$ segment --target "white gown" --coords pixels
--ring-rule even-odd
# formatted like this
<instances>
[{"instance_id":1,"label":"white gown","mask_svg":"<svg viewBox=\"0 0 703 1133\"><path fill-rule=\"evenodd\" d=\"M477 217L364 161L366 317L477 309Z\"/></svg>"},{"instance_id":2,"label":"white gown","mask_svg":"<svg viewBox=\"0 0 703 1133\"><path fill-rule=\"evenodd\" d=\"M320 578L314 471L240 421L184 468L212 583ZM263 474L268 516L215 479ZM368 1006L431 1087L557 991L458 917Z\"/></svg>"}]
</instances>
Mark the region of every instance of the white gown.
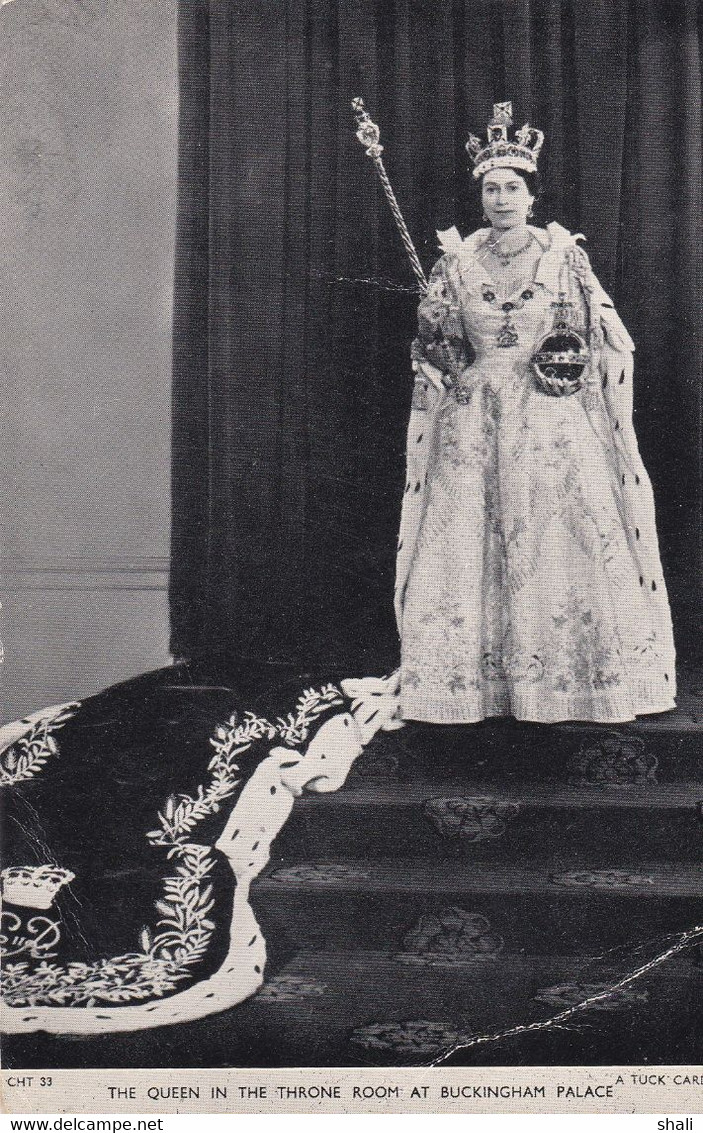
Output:
<instances>
[{"instance_id":1,"label":"white gown","mask_svg":"<svg viewBox=\"0 0 703 1133\"><path fill-rule=\"evenodd\" d=\"M510 296L502 296L475 254L489 233L484 229L462 241L456 232L444 235L449 251L435 264L428 293L420 305L420 342L416 352L416 385L408 437L408 470L398 551L396 609L401 640L400 712L404 719L463 724L502 714L540 723L573 720L622 722L675 707L675 659L670 613L657 545L652 493L632 428L632 342L574 237L556 223L545 230L530 228L542 249L534 279ZM537 344L550 328L565 269L581 302L581 317L590 322L592 358L582 391L569 397L550 397L538 389L529 363ZM497 343L506 318L503 301L514 304L509 316L518 342L508 348ZM447 391L440 382L443 357L453 357L454 387ZM472 346L476 359L468 365L466 343Z\"/></svg>"}]
</instances>

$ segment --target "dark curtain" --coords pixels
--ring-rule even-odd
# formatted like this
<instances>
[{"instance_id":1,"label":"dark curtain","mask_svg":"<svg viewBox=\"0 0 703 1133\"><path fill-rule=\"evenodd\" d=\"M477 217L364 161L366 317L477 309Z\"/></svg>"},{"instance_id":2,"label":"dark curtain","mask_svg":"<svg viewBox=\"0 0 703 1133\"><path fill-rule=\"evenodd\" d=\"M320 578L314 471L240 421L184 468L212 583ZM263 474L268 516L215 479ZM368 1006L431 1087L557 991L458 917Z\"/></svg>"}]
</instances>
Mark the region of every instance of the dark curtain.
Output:
<instances>
[{"instance_id":1,"label":"dark curtain","mask_svg":"<svg viewBox=\"0 0 703 1133\"><path fill-rule=\"evenodd\" d=\"M480 223L481 210L470 183L464 144L469 132L483 132L494 101L513 98L516 124L529 120L546 132L543 168L547 186L536 223L555 219L586 236L593 267L612 294L636 342L636 429L655 488L664 563L673 597L679 651L690 658L701 627L701 430L703 311L701 176L701 13L692 0L186 0L180 6L181 140L174 355L173 534L171 600L174 651L178 656L229 650L267 660L392 663L397 646L392 615L395 542L404 472L404 436L410 393L408 349L415 323L414 281L371 164L354 137L350 100L360 94L381 126L387 168L427 271L438 254L435 230L456 223L466 232Z\"/></svg>"}]
</instances>

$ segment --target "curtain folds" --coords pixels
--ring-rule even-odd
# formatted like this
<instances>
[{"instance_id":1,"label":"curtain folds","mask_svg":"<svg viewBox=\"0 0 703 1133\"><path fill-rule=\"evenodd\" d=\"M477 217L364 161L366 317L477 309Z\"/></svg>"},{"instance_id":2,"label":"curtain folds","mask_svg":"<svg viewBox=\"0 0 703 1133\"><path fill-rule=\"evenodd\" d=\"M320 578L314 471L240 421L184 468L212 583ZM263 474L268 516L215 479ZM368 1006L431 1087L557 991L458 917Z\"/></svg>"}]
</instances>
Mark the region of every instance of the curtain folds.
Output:
<instances>
[{"instance_id":1,"label":"curtain folds","mask_svg":"<svg viewBox=\"0 0 703 1133\"><path fill-rule=\"evenodd\" d=\"M701 19L696 0L314 0L183 0L180 7L180 188L175 295L173 493L171 604L174 652L179 656L231 650L266 660L380 665L393 662L396 645L392 607L395 544L404 471L404 435L410 396L408 348L415 322L414 282L371 165L354 137L350 101L359 94L381 127L387 168L427 271L437 255L435 230L456 223L466 231L480 224L480 206L471 187L464 144L469 131L482 131L494 101L513 98L515 118L544 128L546 193L536 222L554 219L586 235L593 267L612 294L636 342L636 428L655 489L664 562L673 598L680 652L689 658L700 635L701 583L701 412L703 381Z\"/></svg>"}]
</instances>

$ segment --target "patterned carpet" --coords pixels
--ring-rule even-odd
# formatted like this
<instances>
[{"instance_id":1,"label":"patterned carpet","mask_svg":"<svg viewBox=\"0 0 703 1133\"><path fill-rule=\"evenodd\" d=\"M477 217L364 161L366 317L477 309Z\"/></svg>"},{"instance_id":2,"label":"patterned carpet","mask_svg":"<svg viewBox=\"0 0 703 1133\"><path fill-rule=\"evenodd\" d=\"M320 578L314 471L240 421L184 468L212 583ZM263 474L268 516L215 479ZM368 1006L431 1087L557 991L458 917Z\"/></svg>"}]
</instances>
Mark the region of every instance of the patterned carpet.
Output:
<instances>
[{"instance_id":1,"label":"patterned carpet","mask_svg":"<svg viewBox=\"0 0 703 1133\"><path fill-rule=\"evenodd\" d=\"M502 720L466 727L412 726L375 736L335 794L303 794L273 845L270 861L252 884L251 904L269 947L264 983L258 993L237 1006L191 1022L111 1035L14 1034L3 1040L5 1067L337 1066L426 1064L447 1055L453 1064L699 1063L701 1056L703 901L701 850L703 835L703 679L684 672L678 711L614 728L589 725L537 726ZM236 711L276 715L303 690L339 680L339 674L235 666L221 660L160 671L93 697L57 734L56 772L43 790L34 782L6 823L6 866L27 861L32 846L47 845L91 874L78 906L61 908L62 924L77 923L74 945L83 936L83 960L129 951L165 878L140 835L165 799L193 789L217 728ZM211 880L215 914L231 901L232 881L215 852ZM207 978L225 946L214 930L211 952L190 970L191 983ZM202 827L198 839L212 845L229 813L228 804ZM261 757L248 756L246 780Z\"/></svg>"}]
</instances>

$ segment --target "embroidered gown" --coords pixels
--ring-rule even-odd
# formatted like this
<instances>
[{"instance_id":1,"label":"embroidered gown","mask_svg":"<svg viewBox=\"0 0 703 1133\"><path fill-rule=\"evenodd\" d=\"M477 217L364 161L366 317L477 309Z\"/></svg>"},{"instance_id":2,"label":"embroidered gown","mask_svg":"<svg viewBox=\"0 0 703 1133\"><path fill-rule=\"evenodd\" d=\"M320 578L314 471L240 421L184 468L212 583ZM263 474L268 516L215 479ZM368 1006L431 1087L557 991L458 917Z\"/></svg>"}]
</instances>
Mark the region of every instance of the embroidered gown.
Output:
<instances>
[{"instance_id":1,"label":"embroidered gown","mask_svg":"<svg viewBox=\"0 0 703 1133\"><path fill-rule=\"evenodd\" d=\"M670 613L658 551L651 486L640 457L632 425L632 342L575 238L556 223L545 230L529 227L540 248L535 274L510 295L502 295L476 255L489 233L482 230L462 241L455 229L443 235L446 252L434 267L427 295L419 307L419 337L414 346L416 382L408 436L408 468L397 561L396 610L401 639L400 710L403 718L442 723L474 722L490 716L511 715L521 720L622 722L675 707L675 660ZM581 390L572 396L551 397L540 391L530 368L531 354L553 323L555 301L566 277L578 299L575 318L590 329L591 360ZM498 345L507 321L518 341L510 347ZM513 305L508 319L502 303Z\"/></svg>"}]
</instances>

